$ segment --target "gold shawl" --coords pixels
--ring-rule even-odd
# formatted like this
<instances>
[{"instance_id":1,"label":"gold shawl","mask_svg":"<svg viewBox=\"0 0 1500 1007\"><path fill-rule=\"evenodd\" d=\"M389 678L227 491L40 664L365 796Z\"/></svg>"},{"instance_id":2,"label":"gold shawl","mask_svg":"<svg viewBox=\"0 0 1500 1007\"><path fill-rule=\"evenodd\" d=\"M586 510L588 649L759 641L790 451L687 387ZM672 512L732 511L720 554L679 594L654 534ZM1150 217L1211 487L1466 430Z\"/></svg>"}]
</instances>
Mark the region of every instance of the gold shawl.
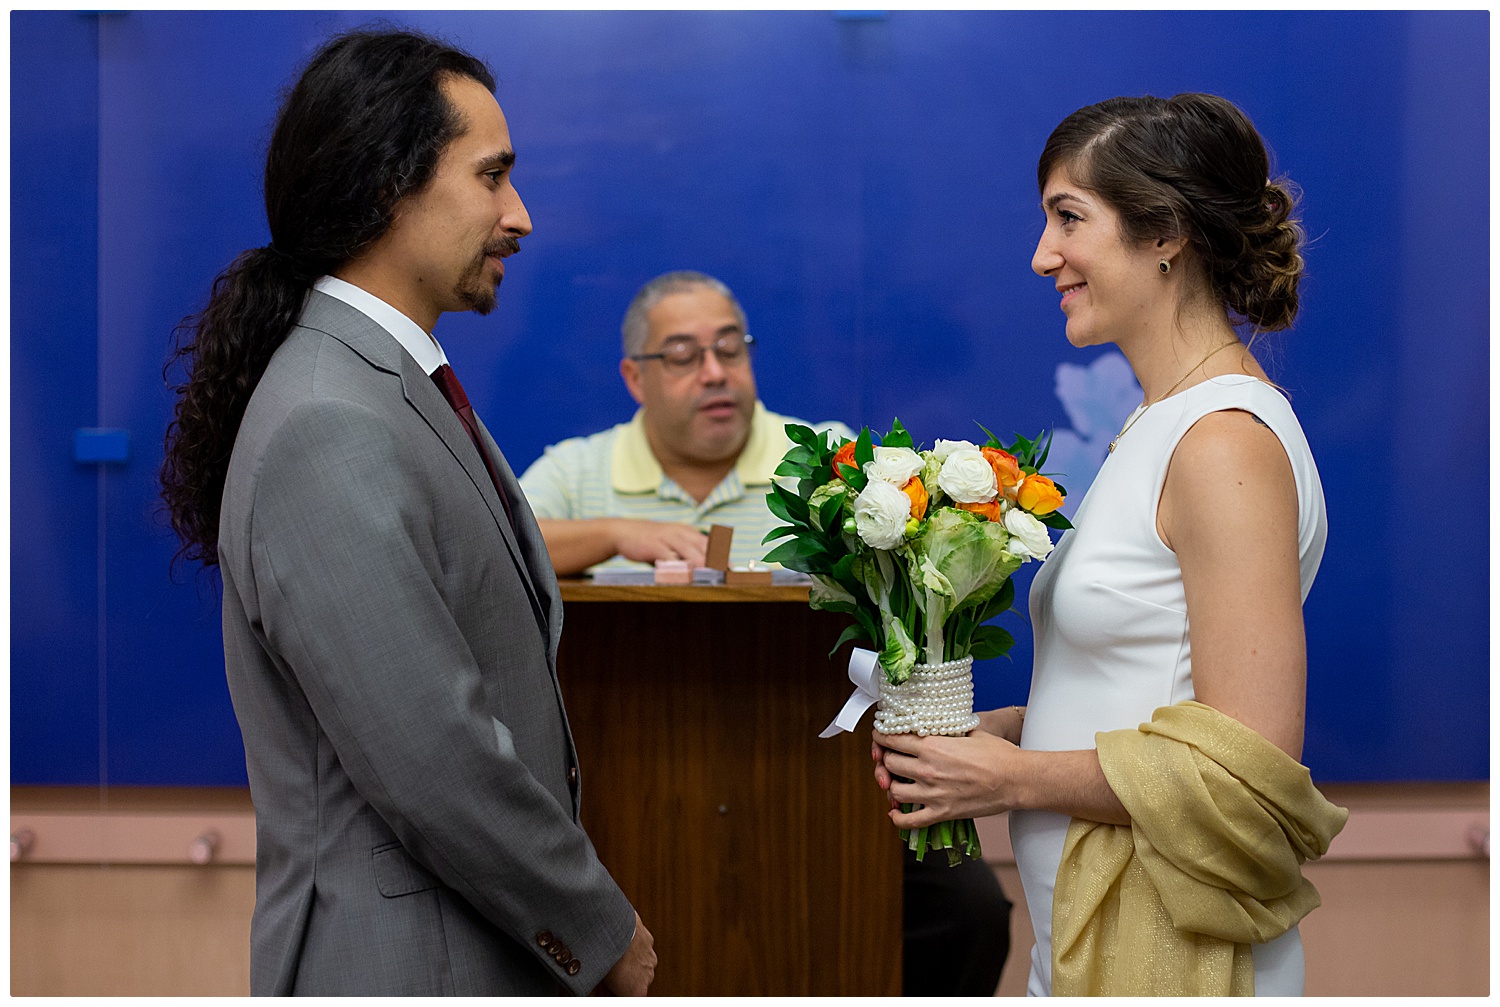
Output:
<instances>
[{"instance_id":1,"label":"gold shawl","mask_svg":"<svg viewBox=\"0 0 1500 1007\"><path fill-rule=\"evenodd\" d=\"M1054 895L1052 937L1053 995L1254 995L1251 944L1267 942L1287 932L1321 902L1313 885L1301 876L1300 864L1322 856L1347 820L1348 811L1328 803L1312 784L1308 770L1254 731L1209 707L1192 701L1157 709L1150 724L1095 735L1105 777L1133 819L1129 827L1073 819L1067 833Z\"/></svg>"}]
</instances>

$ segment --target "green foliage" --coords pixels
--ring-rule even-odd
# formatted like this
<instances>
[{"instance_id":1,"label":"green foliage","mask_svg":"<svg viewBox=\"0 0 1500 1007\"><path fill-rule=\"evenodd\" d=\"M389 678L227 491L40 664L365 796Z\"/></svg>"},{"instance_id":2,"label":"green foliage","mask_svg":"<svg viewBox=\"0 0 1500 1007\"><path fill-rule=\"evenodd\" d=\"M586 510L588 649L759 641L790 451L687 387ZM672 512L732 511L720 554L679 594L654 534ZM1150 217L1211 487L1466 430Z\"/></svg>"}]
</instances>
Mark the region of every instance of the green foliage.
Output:
<instances>
[{"instance_id":1,"label":"green foliage","mask_svg":"<svg viewBox=\"0 0 1500 1007\"><path fill-rule=\"evenodd\" d=\"M1074 527L1067 517L1063 515L1060 511L1055 511L1050 514L1037 518L1040 522L1048 527L1060 530L1067 530Z\"/></svg>"},{"instance_id":2,"label":"green foliage","mask_svg":"<svg viewBox=\"0 0 1500 1007\"><path fill-rule=\"evenodd\" d=\"M976 661L997 658L1006 654L1015 642L1013 636L1000 626L982 625L974 630L970 640L970 652Z\"/></svg>"},{"instance_id":3,"label":"green foliage","mask_svg":"<svg viewBox=\"0 0 1500 1007\"><path fill-rule=\"evenodd\" d=\"M911 436L898 419L894 419L892 430L881 439L882 446L895 448L902 447L910 449L914 447L913 441Z\"/></svg>"},{"instance_id":4,"label":"green foliage","mask_svg":"<svg viewBox=\"0 0 1500 1007\"><path fill-rule=\"evenodd\" d=\"M796 444L815 449L819 447L824 435L818 434L809 427L799 424L785 424L784 429L789 439Z\"/></svg>"},{"instance_id":5,"label":"green foliage","mask_svg":"<svg viewBox=\"0 0 1500 1007\"><path fill-rule=\"evenodd\" d=\"M846 627L829 653L830 658L847 642L866 643L874 645L874 640L870 639L863 626L857 623Z\"/></svg>"},{"instance_id":6,"label":"green foliage","mask_svg":"<svg viewBox=\"0 0 1500 1007\"><path fill-rule=\"evenodd\" d=\"M801 424L788 424L785 431L792 444L776 470L778 481L767 496L767 506L782 523L767 534L764 543L777 542L766 560L822 578L816 607L852 617L836 648L855 640L881 653L888 673L907 669L919 653L929 620L936 617L944 660L970 654L979 660L1003 655L1014 642L1008 631L986 624L1013 608L1016 593L1009 576L1021 561L1004 551L1004 529L967 513L934 504L909 540L890 553L875 553L861 543L852 530L853 497L869 483L861 470L845 469L836 477L831 461L843 443ZM897 418L883 437L863 427L854 443L854 460L861 468L873 460L875 444L916 450L911 434ZM1051 436L1018 437L1007 446L981 425L990 446L1009 451L1029 473L1045 461ZM1072 527L1061 514L1039 519L1052 528ZM889 625L877 599L884 599ZM938 612L926 611L937 598Z\"/></svg>"},{"instance_id":7,"label":"green foliage","mask_svg":"<svg viewBox=\"0 0 1500 1007\"><path fill-rule=\"evenodd\" d=\"M817 525L824 530L836 529L842 525L841 516L846 497L841 494L826 499L819 507Z\"/></svg>"}]
</instances>

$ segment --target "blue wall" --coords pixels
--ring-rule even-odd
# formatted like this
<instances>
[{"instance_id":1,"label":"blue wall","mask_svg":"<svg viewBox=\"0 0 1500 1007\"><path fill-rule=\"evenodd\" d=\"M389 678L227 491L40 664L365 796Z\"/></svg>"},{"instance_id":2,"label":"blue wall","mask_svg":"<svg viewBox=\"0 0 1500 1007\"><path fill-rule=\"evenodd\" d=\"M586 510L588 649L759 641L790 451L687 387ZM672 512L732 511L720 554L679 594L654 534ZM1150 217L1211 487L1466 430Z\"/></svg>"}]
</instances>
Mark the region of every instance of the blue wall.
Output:
<instances>
[{"instance_id":1,"label":"blue wall","mask_svg":"<svg viewBox=\"0 0 1500 1007\"><path fill-rule=\"evenodd\" d=\"M756 367L764 401L783 413L883 427L897 414L922 439L970 435L972 420L1023 433L1071 422L1054 390L1058 366L1099 357L1067 347L1053 290L1028 270L1040 224L1033 166L1049 130L1074 108L1112 95L1206 90L1232 98L1249 112L1304 195L1310 273L1297 329L1265 343L1273 376L1290 391L1322 471L1330 516L1329 551L1306 608L1310 662L1307 760L1319 780L1484 779L1488 771L1488 15L1484 13L891 13L881 20L845 20L828 13L469 13L386 16L455 39L492 63L520 157L514 178L536 222L489 318L445 316L437 331L477 406L519 470L552 441L619 422L633 407L616 374L619 317L637 285L667 268L702 268L736 288L762 348ZM223 675L214 580L167 571L174 544L155 508L155 476L172 401L160 375L173 325L201 304L213 276L241 249L267 241L257 179L279 92L325 36L366 21L354 13L69 13L12 13L12 772L15 783L242 784L245 769ZM87 425L130 429L131 461L99 469L70 461L71 431ZM1030 653L1024 630L1014 658L982 669L981 702L1024 702Z\"/></svg>"}]
</instances>

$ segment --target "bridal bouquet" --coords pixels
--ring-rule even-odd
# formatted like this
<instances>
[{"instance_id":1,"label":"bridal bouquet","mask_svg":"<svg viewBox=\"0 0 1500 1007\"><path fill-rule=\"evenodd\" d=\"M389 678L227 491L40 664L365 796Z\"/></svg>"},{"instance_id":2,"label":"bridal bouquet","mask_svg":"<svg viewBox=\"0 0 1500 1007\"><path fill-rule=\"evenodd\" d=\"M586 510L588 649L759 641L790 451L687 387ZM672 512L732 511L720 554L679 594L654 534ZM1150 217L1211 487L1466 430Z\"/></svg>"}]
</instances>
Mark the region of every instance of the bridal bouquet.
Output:
<instances>
[{"instance_id":1,"label":"bridal bouquet","mask_svg":"<svg viewBox=\"0 0 1500 1007\"><path fill-rule=\"evenodd\" d=\"M785 538L765 559L811 575L810 606L851 615L855 621L837 641L866 641L878 654L880 699L874 726L883 733L963 735L979 724L973 712L972 662L1002 656L1014 642L1009 632L985 623L1011 608L1015 594L1009 578L1027 560L1044 560L1053 548L1047 529L1072 527L1060 512L1065 490L1037 471L1046 459L1048 444L1020 437L1003 448L992 433L985 444L939 439L932 450L918 450L898 419L878 443L866 427L855 441L830 442L829 436L792 423L785 428L793 444L775 473L780 477L766 500L771 511L786 524L769 532L764 541ZM946 850L951 865L981 852L973 821L965 819L900 832L920 861L928 849Z\"/></svg>"}]
</instances>

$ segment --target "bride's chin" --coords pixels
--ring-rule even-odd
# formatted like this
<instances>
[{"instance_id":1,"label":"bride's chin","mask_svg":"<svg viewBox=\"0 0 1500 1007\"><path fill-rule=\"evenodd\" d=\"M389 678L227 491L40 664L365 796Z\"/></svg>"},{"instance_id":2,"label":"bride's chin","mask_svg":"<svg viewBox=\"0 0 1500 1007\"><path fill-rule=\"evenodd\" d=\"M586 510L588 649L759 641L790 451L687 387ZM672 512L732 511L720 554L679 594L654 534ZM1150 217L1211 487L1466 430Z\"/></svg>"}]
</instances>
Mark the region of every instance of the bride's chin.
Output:
<instances>
[{"instance_id":1,"label":"bride's chin","mask_svg":"<svg viewBox=\"0 0 1500 1007\"><path fill-rule=\"evenodd\" d=\"M1090 339L1086 330L1076 329L1070 324L1065 329L1065 336L1068 342L1076 348L1083 348L1094 344L1094 340Z\"/></svg>"}]
</instances>

